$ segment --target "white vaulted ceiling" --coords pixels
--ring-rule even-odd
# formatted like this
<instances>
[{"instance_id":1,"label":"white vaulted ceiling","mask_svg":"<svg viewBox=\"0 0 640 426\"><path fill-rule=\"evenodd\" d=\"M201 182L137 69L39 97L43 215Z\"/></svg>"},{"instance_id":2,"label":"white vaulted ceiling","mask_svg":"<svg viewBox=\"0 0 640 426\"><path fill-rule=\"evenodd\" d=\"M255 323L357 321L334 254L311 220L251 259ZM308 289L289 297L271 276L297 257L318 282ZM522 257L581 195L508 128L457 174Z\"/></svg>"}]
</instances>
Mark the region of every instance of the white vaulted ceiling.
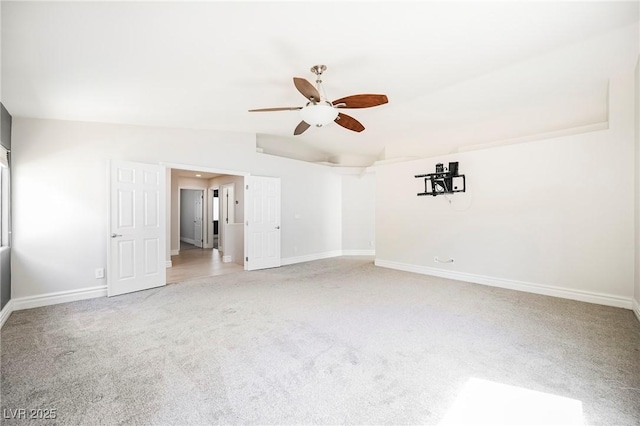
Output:
<instances>
[{"instance_id":1,"label":"white vaulted ceiling","mask_svg":"<svg viewBox=\"0 0 640 426\"><path fill-rule=\"evenodd\" d=\"M369 164L377 158L438 155L471 145L543 133L607 121L607 80L616 74L632 72L638 53L638 2L278 2L68 2L2 2L2 7L2 101L14 116L235 131L256 133L258 142L267 151L319 161L330 160L346 165ZM357 135L334 124L293 137L293 130L300 120L298 112L248 113L251 108L302 106L306 101L291 84L294 75L314 81L309 69L314 64L328 65L323 84L330 100L357 93L387 93L389 105L347 112L363 123L367 130Z\"/></svg>"}]
</instances>

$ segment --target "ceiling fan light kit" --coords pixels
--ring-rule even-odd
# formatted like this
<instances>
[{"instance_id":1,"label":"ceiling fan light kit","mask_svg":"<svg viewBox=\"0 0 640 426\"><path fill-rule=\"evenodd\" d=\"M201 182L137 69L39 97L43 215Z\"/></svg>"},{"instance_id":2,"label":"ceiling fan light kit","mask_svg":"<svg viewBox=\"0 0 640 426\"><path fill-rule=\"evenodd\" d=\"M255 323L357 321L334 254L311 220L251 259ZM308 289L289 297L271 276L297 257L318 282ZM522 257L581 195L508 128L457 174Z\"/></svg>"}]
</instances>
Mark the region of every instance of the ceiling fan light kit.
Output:
<instances>
[{"instance_id":1,"label":"ceiling fan light kit","mask_svg":"<svg viewBox=\"0 0 640 426\"><path fill-rule=\"evenodd\" d=\"M321 127L334 121L338 115L338 110L329 104L316 103L318 104L310 103L300 110L300 115L305 122L313 126Z\"/></svg>"},{"instance_id":2,"label":"ceiling fan light kit","mask_svg":"<svg viewBox=\"0 0 640 426\"><path fill-rule=\"evenodd\" d=\"M299 135L312 126L321 127L328 124L332 121L349 130L356 132L364 131L364 126L357 120L339 111L340 109L355 108L368 108L384 104L388 102L387 96L382 94L363 94L348 96L331 102L326 99L321 77L323 72L328 68L324 65L315 65L310 69L316 76L316 87L304 78L296 77L292 79L297 90L310 101L303 107L287 107L265 108L249 110L249 112L260 112L283 111L300 110L302 120L294 130L294 135Z\"/></svg>"}]
</instances>

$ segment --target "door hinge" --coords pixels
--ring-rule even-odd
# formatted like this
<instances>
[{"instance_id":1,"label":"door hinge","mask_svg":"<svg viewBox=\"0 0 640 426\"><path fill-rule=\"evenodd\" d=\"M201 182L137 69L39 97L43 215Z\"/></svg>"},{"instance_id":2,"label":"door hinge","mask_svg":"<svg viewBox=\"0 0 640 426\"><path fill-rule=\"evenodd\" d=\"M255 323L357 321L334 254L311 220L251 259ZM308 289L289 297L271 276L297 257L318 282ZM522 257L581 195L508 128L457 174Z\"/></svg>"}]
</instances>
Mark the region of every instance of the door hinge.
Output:
<instances>
[{"instance_id":1,"label":"door hinge","mask_svg":"<svg viewBox=\"0 0 640 426\"><path fill-rule=\"evenodd\" d=\"M248 190L249 189L249 185L246 185L246 189Z\"/></svg>"},{"instance_id":2,"label":"door hinge","mask_svg":"<svg viewBox=\"0 0 640 426\"><path fill-rule=\"evenodd\" d=\"M250 225L249 224L248 220L247 222L246 220L246 226Z\"/></svg>"},{"instance_id":3,"label":"door hinge","mask_svg":"<svg viewBox=\"0 0 640 426\"><path fill-rule=\"evenodd\" d=\"M248 261L248 257L244 258L247 260L245 261Z\"/></svg>"}]
</instances>

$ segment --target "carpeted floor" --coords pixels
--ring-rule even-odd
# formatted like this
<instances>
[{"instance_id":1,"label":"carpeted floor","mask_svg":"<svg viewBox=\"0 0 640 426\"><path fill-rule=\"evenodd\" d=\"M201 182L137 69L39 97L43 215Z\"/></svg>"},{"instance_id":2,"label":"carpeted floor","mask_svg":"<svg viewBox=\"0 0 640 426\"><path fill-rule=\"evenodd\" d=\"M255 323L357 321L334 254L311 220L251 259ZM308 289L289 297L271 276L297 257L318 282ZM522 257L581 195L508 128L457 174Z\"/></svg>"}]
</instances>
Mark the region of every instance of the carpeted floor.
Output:
<instances>
[{"instance_id":1,"label":"carpeted floor","mask_svg":"<svg viewBox=\"0 0 640 426\"><path fill-rule=\"evenodd\" d=\"M111 298L104 298L15 312L1 331L1 389L3 424L29 424L24 420L7 420L15 409L55 409L58 424L413 424L533 424L640 425L640 325L631 311L377 268L370 258L354 257L323 260L263 271L234 273Z\"/></svg>"}]
</instances>

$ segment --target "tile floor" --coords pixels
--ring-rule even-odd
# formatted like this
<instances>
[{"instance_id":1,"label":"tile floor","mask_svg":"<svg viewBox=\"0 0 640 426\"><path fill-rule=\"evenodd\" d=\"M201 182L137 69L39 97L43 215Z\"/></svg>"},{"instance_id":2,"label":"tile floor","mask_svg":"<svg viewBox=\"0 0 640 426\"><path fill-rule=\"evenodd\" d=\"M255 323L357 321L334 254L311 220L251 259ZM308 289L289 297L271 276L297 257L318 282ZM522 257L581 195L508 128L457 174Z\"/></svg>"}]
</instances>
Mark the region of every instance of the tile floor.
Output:
<instances>
[{"instance_id":1,"label":"tile floor","mask_svg":"<svg viewBox=\"0 0 640 426\"><path fill-rule=\"evenodd\" d=\"M222 263L222 254L216 249L205 249L199 248L187 243L181 242L180 254L176 256L171 256L172 267L167 269L167 283L173 283L211 276L221 275L228 273L242 271L244 266L233 263Z\"/></svg>"}]
</instances>

